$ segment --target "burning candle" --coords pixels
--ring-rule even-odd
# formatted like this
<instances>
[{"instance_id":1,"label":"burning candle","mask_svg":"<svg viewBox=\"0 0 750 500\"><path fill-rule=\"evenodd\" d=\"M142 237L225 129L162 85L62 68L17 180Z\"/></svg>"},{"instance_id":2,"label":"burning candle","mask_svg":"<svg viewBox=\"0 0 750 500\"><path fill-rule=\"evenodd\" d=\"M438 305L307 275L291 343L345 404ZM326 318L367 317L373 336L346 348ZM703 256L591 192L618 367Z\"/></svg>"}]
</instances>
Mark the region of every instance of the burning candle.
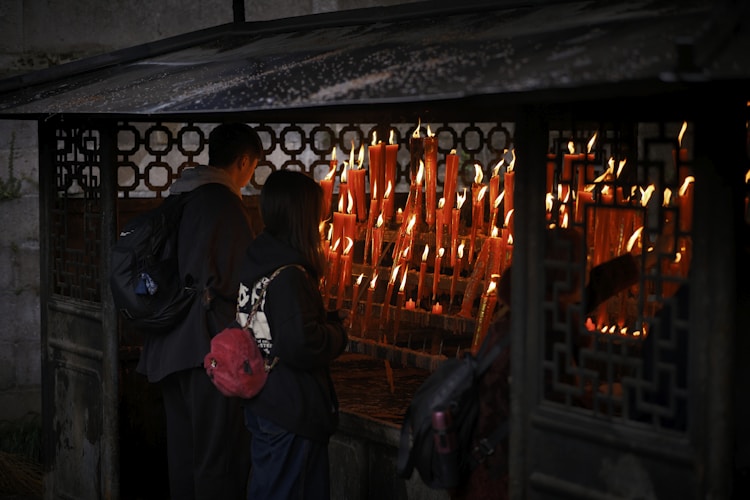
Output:
<instances>
[{"instance_id":1,"label":"burning candle","mask_svg":"<svg viewBox=\"0 0 750 500\"><path fill-rule=\"evenodd\" d=\"M348 200L347 209L346 213L342 213L341 220L342 225L341 234L341 238L351 238L353 241L356 237L356 216L353 212L354 201L351 192L347 192Z\"/></svg>"},{"instance_id":2,"label":"burning candle","mask_svg":"<svg viewBox=\"0 0 750 500\"><path fill-rule=\"evenodd\" d=\"M385 221L390 221L393 219L394 211L394 206L393 185L392 181L388 179L386 190L383 197L382 208L382 213Z\"/></svg>"},{"instance_id":3,"label":"burning candle","mask_svg":"<svg viewBox=\"0 0 750 500\"><path fill-rule=\"evenodd\" d=\"M366 227L366 234L364 248L364 253L363 262L367 262L370 250L370 244L373 230L378 212L378 204L377 193L373 191L368 214L368 219ZM377 185L372 189L377 190Z\"/></svg>"},{"instance_id":4,"label":"burning candle","mask_svg":"<svg viewBox=\"0 0 750 500\"><path fill-rule=\"evenodd\" d=\"M424 157L425 179L425 220L430 229L435 223L436 198L437 186L437 139L432 132L428 124L427 131L427 135L423 140Z\"/></svg>"},{"instance_id":5,"label":"burning candle","mask_svg":"<svg viewBox=\"0 0 750 500\"><path fill-rule=\"evenodd\" d=\"M421 138L420 127L421 129L421 119L420 119L410 139L410 170L411 178L414 178L419 168L423 154L423 142Z\"/></svg>"},{"instance_id":6,"label":"burning candle","mask_svg":"<svg viewBox=\"0 0 750 500\"><path fill-rule=\"evenodd\" d=\"M494 274L501 274L504 258L502 245L503 241L499 236L499 232L497 227L494 227L488 241L490 246L489 255L489 264L487 267L485 274L485 280L489 280L490 276Z\"/></svg>"},{"instance_id":7,"label":"burning candle","mask_svg":"<svg viewBox=\"0 0 750 500\"><path fill-rule=\"evenodd\" d=\"M372 256L371 263L373 267L377 266L380 260L381 251L383 240L383 226L384 222L382 212L378 217L376 224L373 228L372 237Z\"/></svg>"},{"instance_id":8,"label":"burning candle","mask_svg":"<svg viewBox=\"0 0 750 500\"><path fill-rule=\"evenodd\" d=\"M515 181L514 178L515 174L514 167L516 159L514 150L511 150L511 160L506 168L506 171L504 175L504 219L508 221L508 213L512 211L514 207L514 185ZM509 228L513 232L512 224Z\"/></svg>"},{"instance_id":9,"label":"burning candle","mask_svg":"<svg viewBox=\"0 0 750 500\"><path fill-rule=\"evenodd\" d=\"M689 174L689 167L685 164L688 160L688 154L687 149L682 147L682 141L688 125L686 121L682 125L681 129L678 135L678 152L673 151L673 157L676 168L678 172L678 182L681 186Z\"/></svg>"},{"instance_id":10,"label":"burning candle","mask_svg":"<svg viewBox=\"0 0 750 500\"><path fill-rule=\"evenodd\" d=\"M370 189L372 199L377 199L379 205L382 200L385 187L385 144L381 141L377 141L377 131L373 131L373 135L371 144L368 148L369 161Z\"/></svg>"},{"instance_id":11,"label":"burning candle","mask_svg":"<svg viewBox=\"0 0 750 500\"><path fill-rule=\"evenodd\" d=\"M465 188L463 195L457 195L457 201L456 208L452 209L451 218L451 265L455 267L456 252L458 244L458 238L460 227L460 213L467 196Z\"/></svg>"},{"instance_id":12,"label":"burning candle","mask_svg":"<svg viewBox=\"0 0 750 500\"><path fill-rule=\"evenodd\" d=\"M445 251L445 249L441 247L436 254L434 268L434 275L432 291L432 297L435 298L438 296L438 291L440 279L442 259Z\"/></svg>"},{"instance_id":13,"label":"burning candle","mask_svg":"<svg viewBox=\"0 0 750 500\"><path fill-rule=\"evenodd\" d=\"M361 146L356 166L351 162L352 167L349 173L349 192L352 196L354 203L352 212L356 215L356 220L361 222L366 220L367 216L366 209L365 176L366 173L362 166L364 155L364 147ZM351 153L353 160L354 144L352 140L352 149Z\"/></svg>"},{"instance_id":14,"label":"burning candle","mask_svg":"<svg viewBox=\"0 0 750 500\"><path fill-rule=\"evenodd\" d=\"M405 309L408 310L415 310L416 308L416 304L414 300L410 298L406 301L405 305Z\"/></svg>"},{"instance_id":15,"label":"burning candle","mask_svg":"<svg viewBox=\"0 0 750 500\"><path fill-rule=\"evenodd\" d=\"M568 143L568 151L570 152L563 155L563 165L560 178L560 183L559 187L560 199L564 199L571 188L573 181L573 162L579 159L579 155L575 153L575 144L571 139Z\"/></svg>"},{"instance_id":16,"label":"burning candle","mask_svg":"<svg viewBox=\"0 0 750 500\"><path fill-rule=\"evenodd\" d=\"M427 258L429 254L429 245L425 245L422 255L418 277L417 297L417 301L420 302L423 296L423 291L424 281L427 269Z\"/></svg>"},{"instance_id":17,"label":"burning candle","mask_svg":"<svg viewBox=\"0 0 750 500\"><path fill-rule=\"evenodd\" d=\"M395 135L395 131L391 128L389 139L389 143L385 147L385 171L384 184L385 190L383 196L384 200L388 196L393 194L396 183L397 159L399 146L396 142ZM390 202L385 204L383 209L386 221L390 222L394 213L393 197L391 197Z\"/></svg>"},{"instance_id":18,"label":"burning candle","mask_svg":"<svg viewBox=\"0 0 750 500\"><path fill-rule=\"evenodd\" d=\"M350 330L354 326L356 319L359 307L359 300L360 290L361 284L364 278L364 274L361 273L355 282L352 287L351 307Z\"/></svg>"},{"instance_id":19,"label":"burning candle","mask_svg":"<svg viewBox=\"0 0 750 500\"><path fill-rule=\"evenodd\" d=\"M346 161L343 162L342 171L340 176L339 189L339 200L338 204L340 213L344 211L341 207L346 205L348 198L348 193L349 189L348 182L348 176L349 168L350 164Z\"/></svg>"},{"instance_id":20,"label":"burning candle","mask_svg":"<svg viewBox=\"0 0 750 500\"><path fill-rule=\"evenodd\" d=\"M448 211L453 210L458 174L458 161L459 159L454 148L446 157L445 173L443 195L446 201L446 206Z\"/></svg>"},{"instance_id":21,"label":"burning candle","mask_svg":"<svg viewBox=\"0 0 750 500\"><path fill-rule=\"evenodd\" d=\"M338 250L342 239L337 239L329 253L328 268L328 273L326 281L326 289L327 287L329 298L332 294L335 281L338 275L339 269L338 270L340 256Z\"/></svg>"},{"instance_id":22,"label":"burning candle","mask_svg":"<svg viewBox=\"0 0 750 500\"><path fill-rule=\"evenodd\" d=\"M408 220L413 216L417 217L415 221L418 226L421 222L422 218L422 182L424 175L424 164L420 159L420 165L416 176L411 183L404 213L404 217Z\"/></svg>"},{"instance_id":23,"label":"burning candle","mask_svg":"<svg viewBox=\"0 0 750 500\"><path fill-rule=\"evenodd\" d=\"M489 185L488 199L491 205L490 208L490 214L489 223L485 233L490 234L492 229L496 223L497 212L499 205L498 197L500 196L500 178L499 173L500 169L504 163L504 159L503 157L492 170L492 174L490 178Z\"/></svg>"},{"instance_id":24,"label":"burning candle","mask_svg":"<svg viewBox=\"0 0 750 500\"><path fill-rule=\"evenodd\" d=\"M386 293L385 298L383 304L384 310L383 312L387 314L388 308L391 302L393 290L394 285L397 278L400 267L400 265L396 265L392 270L390 278L386 288Z\"/></svg>"},{"instance_id":25,"label":"burning candle","mask_svg":"<svg viewBox=\"0 0 750 500\"><path fill-rule=\"evenodd\" d=\"M395 309L394 315L393 332L393 344L395 345L397 341L397 337L399 329L400 323L400 317L401 309L404 308L405 302L405 288L407 276L407 271L405 270L403 274L400 286L397 295L397 303Z\"/></svg>"},{"instance_id":26,"label":"burning candle","mask_svg":"<svg viewBox=\"0 0 750 500\"><path fill-rule=\"evenodd\" d=\"M472 187L473 200L472 209L472 225L470 235L470 244L468 257L470 263L473 262L476 239L479 228L483 225L484 203L484 196L487 190L487 186L481 186L476 183ZM481 172L481 167L477 166L478 172Z\"/></svg>"},{"instance_id":27,"label":"burning candle","mask_svg":"<svg viewBox=\"0 0 750 500\"><path fill-rule=\"evenodd\" d=\"M347 236L346 243L340 258L340 266L341 270L340 279L338 285L338 291L336 305L336 309L341 309L343 305L343 301L347 287L351 279L352 265L352 261L351 250L353 246L353 240Z\"/></svg>"},{"instance_id":28,"label":"burning candle","mask_svg":"<svg viewBox=\"0 0 750 500\"><path fill-rule=\"evenodd\" d=\"M493 228L497 227L497 218L499 211L499 207L503 200L504 196L504 190L495 198L493 203L492 203L490 220L489 229L489 233L492 233Z\"/></svg>"},{"instance_id":29,"label":"burning candle","mask_svg":"<svg viewBox=\"0 0 750 500\"><path fill-rule=\"evenodd\" d=\"M369 286L367 290L367 294L364 319L362 329L363 334L367 332L370 321L372 313L372 306L374 293L377 281L378 275L379 274L375 273L370 281Z\"/></svg>"},{"instance_id":30,"label":"burning candle","mask_svg":"<svg viewBox=\"0 0 750 500\"><path fill-rule=\"evenodd\" d=\"M585 186L593 181L594 171L594 166L592 162L594 161L595 157L591 152L598 134L594 133L587 146L587 153L579 155L579 159L583 162L578 168L577 176L578 180L577 189L578 192L585 190Z\"/></svg>"},{"instance_id":31,"label":"burning candle","mask_svg":"<svg viewBox=\"0 0 750 500\"><path fill-rule=\"evenodd\" d=\"M687 176L679 189L678 193L679 221L679 228L681 232L690 232L692 228L693 200L693 194L694 176Z\"/></svg>"},{"instance_id":32,"label":"burning candle","mask_svg":"<svg viewBox=\"0 0 750 500\"><path fill-rule=\"evenodd\" d=\"M457 251L457 255L453 266L453 270L450 289L450 299L451 301L455 298L456 294L456 289L458 280L460 276L462 265L462 261L464 248L464 244L462 242L458 247Z\"/></svg>"},{"instance_id":33,"label":"burning candle","mask_svg":"<svg viewBox=\"0 0 750 500\"><path fill-rule=\"evenodd\" d=\"M431 310L432 314L441 314L443 313L443 309L442 305L438 302L434 303Z\"/></svg>"},{"instance_id":34,"label":"burning candle","mask_svg":"<svg viewBox=\"0 0 750 500\"><path fill-rule=\"evenodd\" d=\"M481 284L483 283L489 255L489 245L486 241L481 247L481 249L472 270L467 284L465 290L461 308L459 315L465 317L472 317L472 312L474 300L479 292Z\"/></svg>"},{"instance_id":35,"label":"burning candle","mask_svg":"<svg viewBox=\"0 0 750 500\"><path fill-rule=\"evenodd\" d=\"M435 247L439 248L443 246L444 214L445 198L441 197L438 202L437 207L435 211Z\"/></svg>"},{"instance_id":36,"label":"burning candle","mask_svg":"<svg viewBox=\"0 0 750 500\"><path fill-rule=\"evenodd\" d=\"M496 289L496 283L493 279L489 284L481 299L477 319L472 345L472 353L476 354L480 347L485 336L491 320L493 316L497 300Z\"/></svg>"}]
</instances>

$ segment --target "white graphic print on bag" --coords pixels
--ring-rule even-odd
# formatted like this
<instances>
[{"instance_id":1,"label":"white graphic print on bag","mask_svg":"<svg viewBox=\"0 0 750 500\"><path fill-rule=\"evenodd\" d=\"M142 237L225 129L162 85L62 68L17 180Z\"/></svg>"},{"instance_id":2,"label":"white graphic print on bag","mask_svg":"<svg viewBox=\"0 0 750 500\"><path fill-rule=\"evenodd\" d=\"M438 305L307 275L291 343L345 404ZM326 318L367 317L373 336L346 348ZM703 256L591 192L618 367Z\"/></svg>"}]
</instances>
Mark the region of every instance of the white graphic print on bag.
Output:
<instances>
[{"instance_id":1,"label":"white graphic print on bag","mask_svg":"<svg viewBox=\"0 0 750 500\"><path fill-rule=\"evenodd\" d=\"M248 318L250 314L253 304L258 301L260 292L270 279L267 277L263 277L254 284L252 290L242 283L240 283L238 298L238 308L237 321L243 328L247 326ZM264 312L265 304L265 297L263 297L258 309L249 326L252 331L258 345L261 350L268 357L273 344L266 316Z\"/></svg>"}]
</instances>

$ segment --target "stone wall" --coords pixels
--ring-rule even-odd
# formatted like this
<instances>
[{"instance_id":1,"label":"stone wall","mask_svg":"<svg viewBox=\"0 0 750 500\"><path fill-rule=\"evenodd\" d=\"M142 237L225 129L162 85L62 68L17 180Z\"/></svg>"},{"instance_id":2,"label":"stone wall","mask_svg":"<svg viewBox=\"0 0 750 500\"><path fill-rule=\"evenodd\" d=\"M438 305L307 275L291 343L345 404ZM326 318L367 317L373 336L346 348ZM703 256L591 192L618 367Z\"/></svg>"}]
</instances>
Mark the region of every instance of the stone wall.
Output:
<instances>
[{"instance_id":1,"label":"stone wall","mask_svg":"<svg viewBox=\"0 0 750 500\"><path fill-rule=\"evenodd\" d=\"M233 0L162 0L158 2L139 0L76 0L1 0L0 5L0 79L64 63L231 22L233 18ZM40 275L37 122L0 119L0 419L14 419L29 412L41 412L41 375L39 280ZM245 0L245 20L256 21L365 7L394 5L411 2L395 0Z\"/></svg>"}]
</instances>

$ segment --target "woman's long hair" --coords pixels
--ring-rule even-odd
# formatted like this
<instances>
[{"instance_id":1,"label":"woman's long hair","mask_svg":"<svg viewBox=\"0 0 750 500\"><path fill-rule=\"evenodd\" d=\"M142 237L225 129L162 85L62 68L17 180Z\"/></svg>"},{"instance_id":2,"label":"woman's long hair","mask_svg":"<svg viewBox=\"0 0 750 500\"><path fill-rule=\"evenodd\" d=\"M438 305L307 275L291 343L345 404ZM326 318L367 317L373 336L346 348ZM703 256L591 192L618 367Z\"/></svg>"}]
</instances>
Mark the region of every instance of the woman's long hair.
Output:
<instances>
[{"instance_id":1,"label":"woman's long hair","mask_svg":"<svg viewBox=\"0 0 750 500\"><path fill-rule=\"evenodd\" d=\"M316 181L302 172L285 170L271 172L262 189L260 203L265 230L297 251L303 256L311 270L315 272L317 278L323 276L325 264L320 227L323 203L323 190Z\"/></svg>"}]
</instances>

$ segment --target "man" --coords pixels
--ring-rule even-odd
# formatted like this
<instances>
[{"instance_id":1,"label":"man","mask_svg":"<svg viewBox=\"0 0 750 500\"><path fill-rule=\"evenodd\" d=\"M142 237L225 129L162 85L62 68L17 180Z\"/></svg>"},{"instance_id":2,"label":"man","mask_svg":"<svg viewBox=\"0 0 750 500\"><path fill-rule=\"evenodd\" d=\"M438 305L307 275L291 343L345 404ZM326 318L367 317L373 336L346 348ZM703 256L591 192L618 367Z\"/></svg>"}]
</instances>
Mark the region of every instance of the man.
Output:
<instances>
[{"instance_id":1,"label":"man","mask_svg":"<svg viewBox=\"0 0 750 500\"><path fill-rule=\"evenodd\" d=\"M209 164L186 169L170 189L171 196L195 190L194 195L185 206L179 230L178 249L180 274L202 291L184 319L174 330L164 336L147 336L137 370L147 376L149 381L160 384L166 413L168 462L171 498L175 500L223 499L245 499L249 464L249 435L244 426L239 400L225 397L214 387L203 367L203 359L210 349L210 339L234 319L239 281L239 270L246 249L254 236L250 215L242 202L241 190L251 179L263 152L260 138L252 128L242 123L226 123L218 126L210 133L208 144Z\"/></svg>"}]
</instances>

